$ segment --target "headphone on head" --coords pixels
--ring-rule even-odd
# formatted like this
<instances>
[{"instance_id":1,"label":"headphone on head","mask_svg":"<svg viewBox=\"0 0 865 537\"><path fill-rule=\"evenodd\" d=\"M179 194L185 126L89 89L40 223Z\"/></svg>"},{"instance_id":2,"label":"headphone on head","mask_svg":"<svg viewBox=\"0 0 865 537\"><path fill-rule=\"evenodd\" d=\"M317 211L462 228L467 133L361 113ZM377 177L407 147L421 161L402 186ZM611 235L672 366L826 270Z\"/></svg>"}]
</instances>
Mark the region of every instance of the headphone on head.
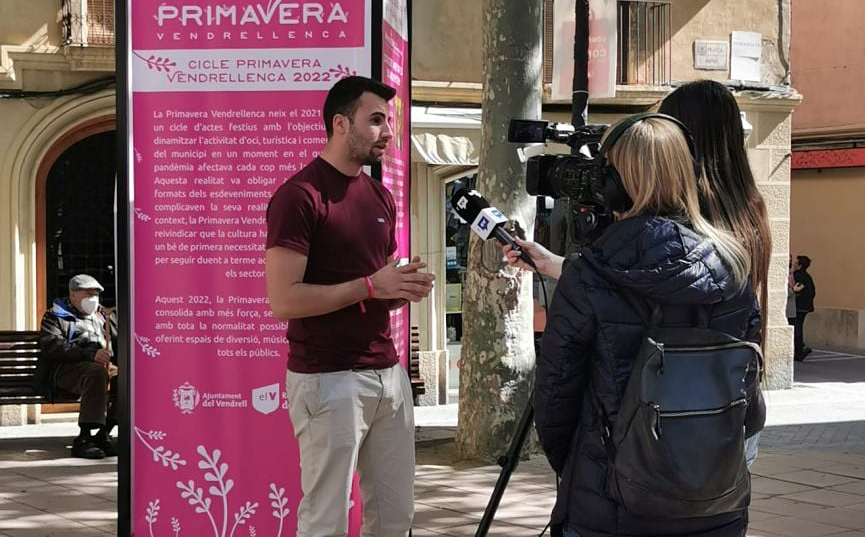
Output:
<instances>
[{"instance_id":1,"label":"headphone on head","mask_svg":"<svg viewBox=\"0 0 865 537\"><path fill-rule=\"evenodd\" d=\"M601 193L611 211L624 212L631 208L633 203L624 186L620 175L613 165L608 162L607 154L629 128L635 124L646 119L657 118L666 120L675 124L681 129L689 150L694 169L695 177L699 178L702 173L702 168L693 137L689 129L679 120L666 114L656 113L640 113L629 117L618 124L611 130L604 140L595 158L599 173L598 176L602 179Z\"/></svg>"}]
</instances>

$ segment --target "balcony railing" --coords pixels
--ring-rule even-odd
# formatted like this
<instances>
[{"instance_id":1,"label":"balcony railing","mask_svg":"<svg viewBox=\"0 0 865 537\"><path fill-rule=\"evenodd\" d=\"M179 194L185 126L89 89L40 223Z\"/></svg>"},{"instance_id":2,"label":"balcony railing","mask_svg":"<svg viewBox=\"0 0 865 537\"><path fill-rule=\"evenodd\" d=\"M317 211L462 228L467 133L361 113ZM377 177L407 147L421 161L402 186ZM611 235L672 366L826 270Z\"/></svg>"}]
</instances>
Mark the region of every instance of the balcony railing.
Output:
<instances>
[{"instance_id":1,"label":"balcony railing","mask_svg":"<svg viewBox=\"0 0 865 537\"><path fill-rule=\"evenodd\" d=\"M61 0L61 21L63 32L64 44L69 45L103 47L113 47L115 42L114 27L115 23L114 10L114 0Z\"/></svg>"}]
</instances>

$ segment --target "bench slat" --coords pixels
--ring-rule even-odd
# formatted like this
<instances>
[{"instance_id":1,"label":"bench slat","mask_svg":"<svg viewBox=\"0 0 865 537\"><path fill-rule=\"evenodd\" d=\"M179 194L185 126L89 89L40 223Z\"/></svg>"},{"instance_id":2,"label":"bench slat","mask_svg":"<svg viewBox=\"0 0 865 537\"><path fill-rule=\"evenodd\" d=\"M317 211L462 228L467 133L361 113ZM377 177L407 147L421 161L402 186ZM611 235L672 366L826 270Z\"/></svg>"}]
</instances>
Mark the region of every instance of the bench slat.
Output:
<instances>
[{"instance_id":1,"label":"bench slat","mask_svg":"<svg viewBox=\"0 0 865 537\"><path fill-rule=\"evenodd\" d=\"M40 349L38 344L39 332L35 331L11 331L5 330L0 332L0 405L17 404L34 404L46 402L39 392L33 388L32 384L37 362L40 355ZM64 402L69 398L63 398Z\"/></svg>"}]
</instances>

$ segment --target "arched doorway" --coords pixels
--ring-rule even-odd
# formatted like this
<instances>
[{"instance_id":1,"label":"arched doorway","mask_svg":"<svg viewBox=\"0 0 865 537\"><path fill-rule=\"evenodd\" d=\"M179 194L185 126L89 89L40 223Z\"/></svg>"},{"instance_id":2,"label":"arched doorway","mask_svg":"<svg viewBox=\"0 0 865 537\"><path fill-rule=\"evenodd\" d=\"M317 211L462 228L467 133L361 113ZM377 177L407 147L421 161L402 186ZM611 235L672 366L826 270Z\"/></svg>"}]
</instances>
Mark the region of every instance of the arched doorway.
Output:
<instances>
[{"instance_id":1,"label":"arched doorway","mask_svg":"<svg viewBox=\"0 0 865 537\"><path fill-rule=\"evenodd\" d=\"M115 149L115 132L111 131L94 135L77 142L61 154L50 170L46 181L45 192L46 297L49 303L56 297L66 297L68 280L76 274L87 273L95 277L106 288L100 301L107 306L115 306L114 274L115 259L114 244L114 200L116 169Z\"/></svg>"},{"instance_id":2,"label":"arched doorway","mask_svg":"<svg viewBox=\"0 0 865 537\"><path fill-rule=\"evenodd\" d=\"M101 302L107 306L115 305L114 209L116 166L115 124L113 118L101 118L90 122L61 137L47 153L40 166L36 192L37 226L37 308L39 316L50 307L53 299L68 296L67 284L70 277L79 273L87 273L97 278L105 288Z\"/></svg>"}]
</instances>

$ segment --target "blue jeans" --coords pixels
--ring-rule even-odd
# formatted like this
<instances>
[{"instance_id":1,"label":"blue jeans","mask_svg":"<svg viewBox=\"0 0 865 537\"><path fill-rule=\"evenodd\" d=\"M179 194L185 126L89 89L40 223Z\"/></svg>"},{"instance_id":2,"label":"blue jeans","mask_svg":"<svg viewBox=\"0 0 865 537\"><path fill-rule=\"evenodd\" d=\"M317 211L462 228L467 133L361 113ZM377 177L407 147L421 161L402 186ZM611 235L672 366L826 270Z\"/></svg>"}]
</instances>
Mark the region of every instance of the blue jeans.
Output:
<instances>
[{"instance_id":1,"label":"blue jeans","mask_svg":"<svg viewBox=\"0 0 865 537\"><path fill-rule=\"evenodd\" d=\"M745 439L745 458L747 466L750 470L750 468L756 459L758 454L758 441L759 443L760 431L749 438Z\"/></svg>"}]
</instances>

